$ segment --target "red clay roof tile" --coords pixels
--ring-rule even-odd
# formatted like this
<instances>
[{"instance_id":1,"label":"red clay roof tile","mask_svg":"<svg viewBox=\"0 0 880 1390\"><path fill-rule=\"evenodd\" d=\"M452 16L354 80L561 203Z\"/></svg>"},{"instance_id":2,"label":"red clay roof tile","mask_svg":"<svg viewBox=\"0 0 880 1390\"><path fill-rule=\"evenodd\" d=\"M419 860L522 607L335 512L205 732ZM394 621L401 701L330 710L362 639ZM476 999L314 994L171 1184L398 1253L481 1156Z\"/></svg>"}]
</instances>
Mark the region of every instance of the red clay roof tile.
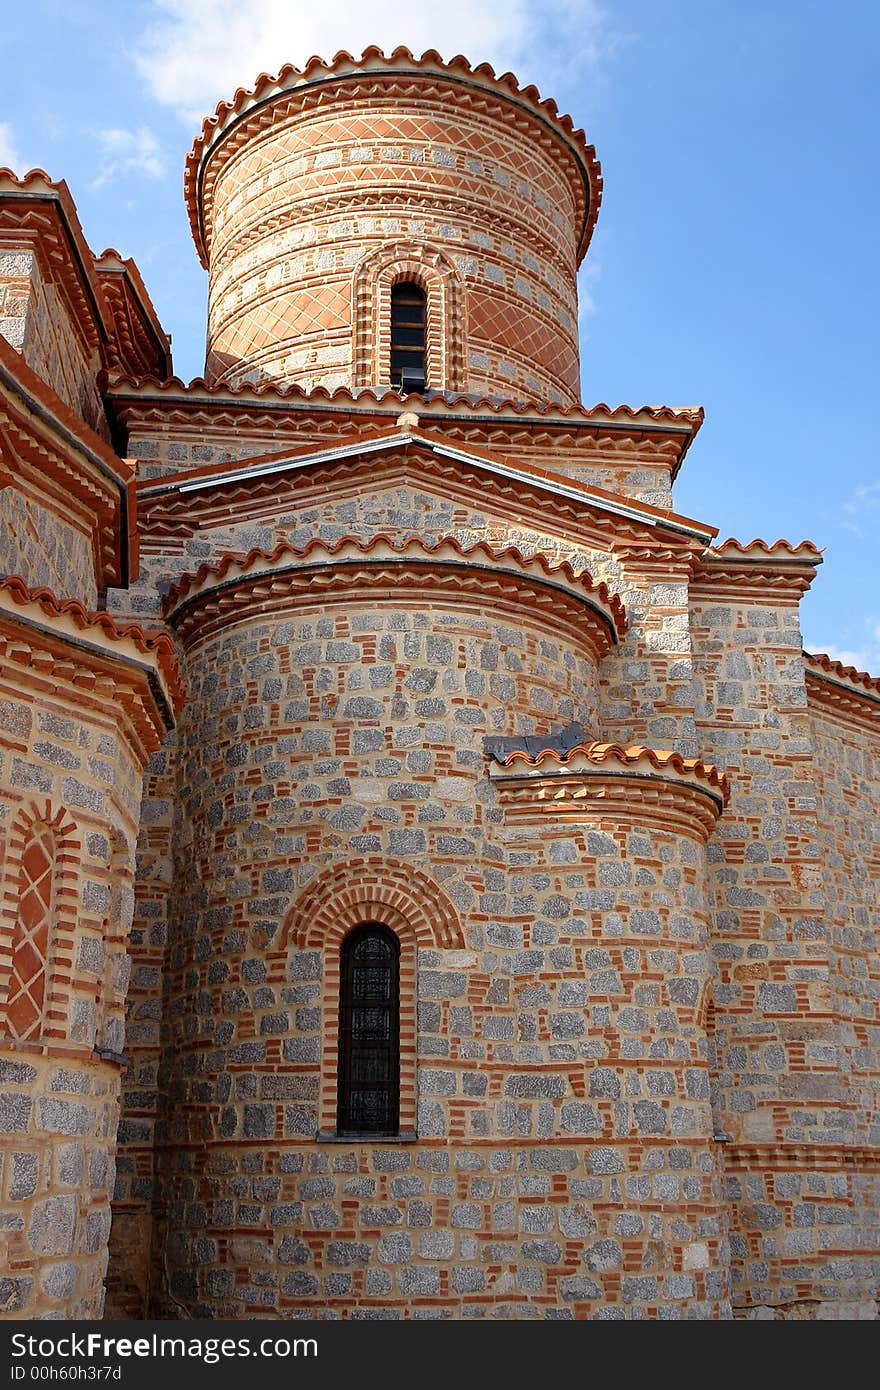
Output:
<instances>
[{"instance_id":1,"label":"red clay roof tile","mask_svg":"<svg viewBox=\"0 0 880 1390\"><path fill-rule=\"evenodd\" d=\"M568 767L579 755L598 766L610 760L629 768L641 761L646 761L659 772L670 768L679 775L697 778L719 792L724 803L728 801L730 788L727 776L714 765L699 758L686 758L672 750L659 750L640 745L626 746L595 741L578 745L563 753L549 747L533 755L521 750L512 751L502 765L510 769L517 761L536 768L546 761L553 761L561 767Z\"/></svg>"},{"instance_id":2,"label":"red clay roof tile","mask_svg":"<svg viewBox=\"0 0 880 1390\"><path fill-rule=\"evenodd\" d=\"M220 101L214 114L205 118L186 161L184 189L194 240L203 265L207 265L207 254L201 227L199 176L203 160L216 146L230 118L238 117L246 107L307 85L318 78L350 77L359 71L374 73L399 71L438 77L448 74L460 83L462 79L531 108L542 120L551 124L579 159L590 188L584 224L579 233L578 260L586 253L602 199L602 174L594 146L588 144L583 130L575 127L571 117L561 112L553 99L543 98L534 84L523 87L510 71L498 76L487 62L474 67L460 54L447 61L434 49L426 51L418 58L405 46L397 47L387 56L379 46L369 45L359 59L340 49L330 62L313 55L301 69L288 63L275 76L261 72L251 89L238 87L231 101Z\"/></svg>"},{"instance_id":3,"label":"red clay roof tile","mask_svg":"<svg viewBox=\"0 0 880 1390\"><path fill-rule=\"evenodd\" d=\"M784 539L779 539L771 543L759 538L754 539L747 544L730 537L713 545L711 553L720 555L735 554L740 555L751 554L757 557L770 556L777 558L788 556L799 559L811 560L815 557L821 558L823 551L812 542L808 540L792 543Z\"/></svg>"},{"instance_id":4,"label":"red clay roof tile","mask_svg":"<svg viewBox=\"0 0 880 1390\"><path fill-rule=\"evenodd\" d=\"M823 653L809 653L805 651L804 657L808 667L818 674L824 674L863 688L867 693L880 696L880 679L851 665L845 665Z\"/></svg>"},{"instance_id":5,"label":"red clay roof tile","mask_svg":"<svg viewBox=\"0 0 880 1390\"><path fill-rule=\"evenodd\" d=\"M427 397L412 393L404 398L396 389L367 387L353 390L340 386L330 391L320 385L306 391L296 384L285 386L272 382L231 385L226 383L210 384L200 376L186 383L179 377L132 376L113 373L108 383L110 395L124 395L127 387L138 391L183 392L215 398L233 397L239 399L269 397L315 403L359 403L392 404L401 412L413 405L419 413L440 412L444 407L458 411L464 409L473 413L490 411L497 416L509 412L517 416L555 417L564 420L581 419L599 423L604 420L632 422L637 430L640 423L659 423L681 428L682 424L689 428L689 443L704 422L703 407L631 406L625 404L611 407L602 402L590 407L579 404L565 406L551 402L537 403L490 397L475 397L467 393L436 393Z\"/></svg>"},{"instance_id":6,"label":"red clay roof tile","mask_svg":"<svg viewBox=\"0 0 880 1390\"><path fill-rule=\"evenodd\" d=\"M36 604L48 618L70 617L79 629L99 628L113 641L129 640L141 652L155 657L167 684L176 714L183 707L187 694L173 639L167 631L145 628L133 623L118 624L108 612L89 611L76 599L61 600L47 587L30 588L21 576L11 575L0 580L0 591L6 592L17 606Z\"/></svg>"},{"instance_id":7,"label":"red clay roof tile","mask_svg":"<svg viewBox=\"0 0 880 1390\"><path fill-rule=\"evenodd\" d=\"M559 575L594 597L607 611L618 637L627 631L626 611L618 595L610 591L603 581L596 585L588 573L575 571L567 561L559 561L541 551L528 555L512 545L495 548L482 541L465 547L453 536L440 537L432 543L415 534L400 539L381 531L366 541L354 535L346 535L332 544L313 538L302 548L281 541L272 551L256 548L247 553L228 553L216 561L203 563L196 572L182 575L171 587L165 597L163 607L166 614L192 591L210 579L220 583L234 565L245 571L262 559L272 564L287 556L302 560L317 552L332 558L347 548L353 548L366 557L382 545L401 556L414 548L430 558L449 546L464 560L479 553L497 561L510 558L525 566L537 564L547 577Z\"/></svg>"}]
</instances>

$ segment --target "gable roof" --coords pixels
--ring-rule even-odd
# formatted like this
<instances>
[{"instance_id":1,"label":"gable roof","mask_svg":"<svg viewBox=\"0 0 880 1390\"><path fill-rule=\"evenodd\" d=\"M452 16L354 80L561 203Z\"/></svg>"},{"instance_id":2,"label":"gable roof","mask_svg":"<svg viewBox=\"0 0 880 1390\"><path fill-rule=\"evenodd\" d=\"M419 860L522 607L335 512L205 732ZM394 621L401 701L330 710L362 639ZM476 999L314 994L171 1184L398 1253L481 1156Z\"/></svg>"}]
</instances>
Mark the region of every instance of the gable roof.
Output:
<instances>
[{"instance_id":1,"label":"gable roof","mask_svg":"<svg viewBox=\"0 0 880 1390\"><path fill-rule=\"evenodd\" d=\"M28 365L23 356L0 336L0 411L5 417L0 447L4 470L14 479L27 481L35 493L55 498L55 506L77 502L90 516L98 586L126 583L137 574L137 532L134 514L135 496L131 465L117 456L105 442L57 396L48 384Z\"/></svg>"},{"instance_id":2,"label":"gable roof","mask_svg":"<svg viewBox=\"0 0 880 1390\"><path fill-rule=\"evenodd\" d=\"M88 347L99 352L102 368L126 372L155 373L162 379L169 377L172 367L169 344L134 261L109 248L97 258L88 246L70 190L64 180L53 182L42 169L33 169L20 178L6 167L0 170L0 231L12 246L32 247L43 262L46 275L57 284L69 308L71 322Z\"/></svg>"},{"instance_id":3,"label":"gable roof","mask_svg":"<svg viewBox=\"0 0 880 1390\"><path fill-rule=\"evenodd\" d=\"M262 455L242 461L228 461L138 484L138 495L145 501L174 493L183 498L196 493L307 470L322 465L412 449L447 460L460 462L491 476L525 484L556 497L575 501L607 513L654 528L660 526L708 546L718 531L693 519L624 497L520 460L513 462L498 453L472 444L465 449L451 444L442 435L397 422L396 426L376 431L372 435L353 434L348 441L321 450L309 445L303 449Z\"/></svg>"}]
</instances>

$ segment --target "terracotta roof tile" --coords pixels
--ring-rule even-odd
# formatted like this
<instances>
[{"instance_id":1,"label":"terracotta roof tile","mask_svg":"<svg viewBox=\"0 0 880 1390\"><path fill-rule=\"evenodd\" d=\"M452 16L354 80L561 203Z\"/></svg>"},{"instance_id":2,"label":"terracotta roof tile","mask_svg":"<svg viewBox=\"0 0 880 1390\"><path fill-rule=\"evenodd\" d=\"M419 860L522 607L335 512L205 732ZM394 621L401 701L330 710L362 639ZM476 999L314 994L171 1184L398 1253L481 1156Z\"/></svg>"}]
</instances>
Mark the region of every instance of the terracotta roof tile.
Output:
<instances>
[{"instance_id":1,"label":"terracotta roof tile","mask_svg":"<svg viewBox=\"0 0 880 1390\"><path fill-rule=\"evenodd\" d=\"M805 651L804 657L808 667L821 673L863 688L868 694L880 696L880 678L875 677L850 665L845 665L823 653L809 653Z\"/></svg>"},{"instance_id":2,"label":"terracotta roof tile","mask_svg":"<svg viewBox=\"0 0 880 1390\"><path fill-rule=\"evenodd\" d=\"M757 558L766 557L781 558L790 557L810 561L816 558L821 559L823 552L813 542L806 540L794 544L784 539L779 539L771 543L758 538L747 543L743 543L731 537L713 545L711 554L720 555L751 555Z\"/></svg>"},{"instance_id":3,"label":"terracotta roof tile","mask_svg":"<svg viewBox=\"0 0 880 1390\"><path fill-rule=\"evenodd\" d=\"M73 253L74 274L81 276L86 293L77 321L80 331L92 332L104 369L144 370L144 364L170 372L168 341L135 263L110 248L96 258L87 243L72 196L65 181L53 181L43 169L35 168L20 177L7 167L0 170L0 203L5 219L22 218L30 202L39 208L54 207L67 236L56 245L48 245L46 225L40 226L39 239L51 256L53 277L64 274L64 260L58 261L59 245L67 261ZM129 297L138 305L140 328L152 340L146 358L131 350L131 328L114 295L106 293L113 272L126 281Z\"/></svg>"},{"instance_id":4,"label":"terracotta roof tile","mask_svg":"<svg viewBox=\"0 0 880 1390\"><path fill-rule=\"evenodd\" d=\"M123 257L115 248L107 248L93 261L104 288L113 322L115 344L118 356L117 369L137 372L159 370L163 378L171 374L172 367L169 336L165 333L134 259ZM109 291L115 281L124 283L124 299Z\"/></svg>"},{"instance_id":5,"label":"terracotta roof tile","mask_svg":"<svg viewBox=\"0 0 880 1390\"><path fill-rule=\"evenodd\" d=\"M556 129L580 161L590 189L584 224L579 234L579 259L586 253L602 199L602 174L594 146L588 144L583 130L575 127L571 117L562 113L552 99L542 97L535 85L521 86L516 76L508 71L498 76L487 62L474 67L460 53L446 62L436 50L428 50L417 59L407 47L399 46L388 56L377 45L370 45L359 59L341 49L330 62L313 55L301 69L287 63L276 76L261 72L252 88L238 88L231 101L221 101L212 116L207 116L187 158L184 187L195 243L203 264L208 264L199 215L199 171L208 148L214 146L230 119L240 116L246 107L308 85L317 78L350 77L360 71L372 73L400 71L441 77L447 73L460 83L462 79L524 105Z\"/></svg>"},{"instance_id":6,"label":"terracotta roof tile","mask_svg":"<svg viewBox=\"0 0 880 1390\"><path fill-rule=\"evenodd\" d=\"M568 562L555 560L542 552L527 555L512 545L495 548L482 541L465 548L454 536L441 537L432 543L417 535L411 535L401 539L380 531L367 541L354 535L346 535L332 544L314 538L301 548L282 541L272 551L256 548L247 553L228 553L216 561L203 563L196 572L182 575L165 595L164 612L168 613L191 592L210 580L220 583L235 565L244 573L262 559L271 565L287 556L299 560L317 553L332 559L345 549L353 549L365 556L381 547L386 547L399 556L416 549L430 559L447 547L452 549L464 560L481 553L494 562L509 558L524 566L537 565L547 577L561 576L569 583L592 595L607 612L618 636L622 636L627 630L627 618L623 602L601 581L597 586L586 571L576 572Z\"/></svg>"},{"instance_id":7,"label":"terracotta roof tile","mask_svg":"<svg viewBox=\"0 0 880 1390\"><path fill-rule=\"evenodd\" d=\"M69 617L80 630L99 628L113 641L130 641L143 654L155 657L168 687L177 713L185 702L187 692L180 668L174 642L167 631L156 629L148 629L134 623L118 624L108 612L89 611L76 599L61 600L47 587L30 588L20 576L12 575L0 580L0 591L7 593L17 606L37 605L48 618Z\"/></svg>"},{"instance_id":8,"label":"terracotta roof tile","mask_svg":"<svg viewBox=\"0 0 880 1390\"><path fill-rule=\"evenodd\" d=\"M320 385L306 391L295 383L286 387L270 381L259 384L245 383L235 386L226 383L210 384L200 376L187 383L178 377L134 376L112 373L109 383L109 395L124 395L127 389L164 393L187 392L196 400L200 395L215 399L234 398L241 400L269 397L280 400L294 400L309 404L363 404L367 401L380 405L393 405L399 414L411 405L421 414L440 413L446 408L457 411L464 409L473 413L490 411L495 415L535 416L594 422L631 422L637 431L640 424L667 424L673 428L688 427L690 443L704 421L703 407L631 406L625 404L612 407L602 403L589 407L579 403L569 406L550 402L538 403L460 393L435 393L425 396L412 393L404 399L397 390L368 387L354 390L341 386L330 391Z\"/></svg>"},{"instance_id":9,"label":"terracotta roof tile","mask_svg":"<svg viewBox=\"0 0 880 1390\"><path fill-rule=\"evenodd\" d=\"M658 750L639 745L624 745L595 741L578 745L562 753L551 747L534 754L521 750L512 751L503 762L503 767L510 768L520 761L528 767L537 768L543 763L552 761L561 767L569 767L579 756L596 765L611 761L628 768L645 761L656 771L671 769L680 776L692 777L705 782L720 794L723 802L727 803L730 789L727 777L714 764L706 763L701 758L686 758L672 750Z\"/></svg>"}]
</instances>

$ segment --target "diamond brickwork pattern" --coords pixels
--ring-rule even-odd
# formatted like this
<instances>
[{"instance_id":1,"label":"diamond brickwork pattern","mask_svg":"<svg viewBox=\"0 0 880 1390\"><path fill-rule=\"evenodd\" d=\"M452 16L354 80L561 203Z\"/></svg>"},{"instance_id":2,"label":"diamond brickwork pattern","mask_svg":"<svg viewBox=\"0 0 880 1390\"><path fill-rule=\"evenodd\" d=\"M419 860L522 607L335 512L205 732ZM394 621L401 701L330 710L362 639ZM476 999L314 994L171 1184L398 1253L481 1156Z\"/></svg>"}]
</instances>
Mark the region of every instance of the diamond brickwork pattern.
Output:
<instances>
[{"instance_id":1,"label":"diamond brickwork pattern","mask_svg":"<svg viewBox=\"0 0 880 1390\"><path fill-rule=\"evenodd\" d=\"M55 850L51 831L45 826L37 826L23 856L20 873L20 896L18 914L13 942L12 973L6 1012L6 1024L9 1032L20 1040L38 1036L41 1030L46 981L46 969L51 921L53 877Z\"/></svg>"},{"instance_id":2,"label":"diamond brickwork pattern","mask_svg":"<svg viewBox=\"0 0 880 1390\"><path fill-rule=\"evenodd\" d=\"M458 111L453 93L415 103L377 90L338 109L331 95L325 107L280 113L222 166L212 187L209 332L206 374L209 381L297 384L307 389L388 385L383 321L373 324L375 348L365 355L357 287L358 266L395 245L418 246L452 266L461 313L453 327L429 313L428 334L453 334L455 341L430 353L429 388L526 400L574 403L579 395L575 227L577 213L569 184L542 143L495 115Z\"/></svg>"}]
</instances>

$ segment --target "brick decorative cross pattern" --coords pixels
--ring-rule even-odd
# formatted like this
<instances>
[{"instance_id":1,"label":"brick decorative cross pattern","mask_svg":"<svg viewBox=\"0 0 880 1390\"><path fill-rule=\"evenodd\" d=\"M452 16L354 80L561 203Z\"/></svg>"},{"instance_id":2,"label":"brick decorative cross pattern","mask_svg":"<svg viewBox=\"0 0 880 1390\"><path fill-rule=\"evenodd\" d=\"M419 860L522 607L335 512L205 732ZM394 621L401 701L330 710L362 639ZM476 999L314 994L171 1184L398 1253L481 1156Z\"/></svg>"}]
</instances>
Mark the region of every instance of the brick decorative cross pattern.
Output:
<instances>
[{"instance_id":1,"label":"brick decorative cross pattern","mask_svg":"<svg viewBox=\"0 0 880 1390\"><path fill-rule=\"evenodd\" d=\"M8 1030L19 1039L38 1037L42 1025L49 932L51 919L54 848L51 832L45 825L35 828L22 860L19 883L20 897L13 947L12 975L6 1016Z\"/></svg>"}]
</instances>

